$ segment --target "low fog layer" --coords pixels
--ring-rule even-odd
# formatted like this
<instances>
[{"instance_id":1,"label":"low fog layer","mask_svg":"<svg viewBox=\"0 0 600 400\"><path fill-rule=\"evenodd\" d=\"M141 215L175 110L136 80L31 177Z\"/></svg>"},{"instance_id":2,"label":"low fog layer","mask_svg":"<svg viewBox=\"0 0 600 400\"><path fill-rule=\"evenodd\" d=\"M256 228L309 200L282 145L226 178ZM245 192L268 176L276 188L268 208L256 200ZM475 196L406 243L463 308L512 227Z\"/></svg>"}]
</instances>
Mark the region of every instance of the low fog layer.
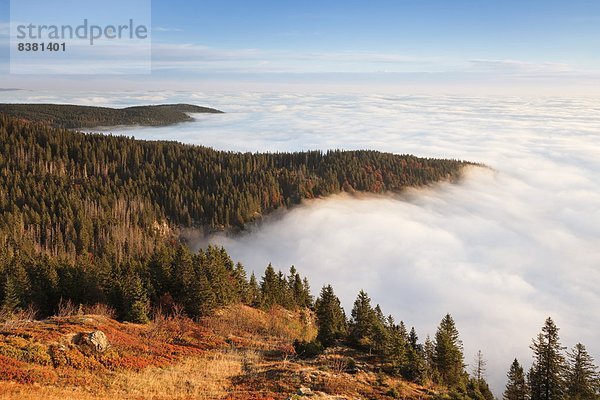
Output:
<instances>
[{"instance_id":1,"label":"low fog layer","mask_svg":"<svg viewBox=\"0 0 600 400\"><path fill-rule=\"evenodd\" d=\"M459 158L485 163L493 169L470 168L461 184L442 184L429 188L409 191L400 198L368 196L357 198L343 195L309 202L239 238L213 237L210 242L224 245L234 258L260 274L269 262L286 271L292 264L309 277L316 295L324 283L332 283L349 311L358 290L365 289L384 311L416 327L422 339L433 333L442 316L449 311L454 316L465 345L466 362L471 363L479 348L488 360L489 379L498 396L502 390L507 369L515 355L527 366L532 355L528 346L548 315L553 317L561 329L563 344L571 347L579 340L600 360L600 294L600 109L598 101L581 99L511 99L398 96L273 95L251 94L234 96L172 93L136 94L75 94L30 96L28 92L0 94L7 101L60 101L90 104L123 105L168 102L187 102L219 108L229 114L199 116L197 121L172 127L129 129L116 132L146 139L171 139L229 150L251 151L343 148L348 149L372 149L423 156Z\"/></svg>"}]
</instances>

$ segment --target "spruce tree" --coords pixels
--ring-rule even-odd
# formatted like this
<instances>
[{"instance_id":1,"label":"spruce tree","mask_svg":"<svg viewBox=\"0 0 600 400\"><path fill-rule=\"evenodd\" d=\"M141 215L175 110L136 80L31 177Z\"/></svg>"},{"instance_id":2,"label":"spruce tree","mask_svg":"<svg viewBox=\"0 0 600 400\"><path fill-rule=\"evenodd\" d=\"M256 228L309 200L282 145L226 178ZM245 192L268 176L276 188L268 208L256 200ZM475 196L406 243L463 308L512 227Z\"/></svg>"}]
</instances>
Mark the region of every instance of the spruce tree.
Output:
<instances>
[{"instance_id":1,"label":"spruce tree","mask_svg":"<svg viewBox=\"0 0 600 400\"><path fill-rule=\"evenodd\" d=\"M324 347L328 347L332 345L338 340L342 338L346 335L347 329L346 317L339 299L335 294L331 285L327 285L322 288L319 298L317 300L315 308L318 325L318 333L317 338Z\"/></svg>"},{"instance_id":2,"label":"spruce tree","mask_svg":"<svg viewBox=\"0 0 600 400\"><path fill-rule=\"evenodd\" d=\"M437 379L434 372L435 370L434 358L435 356L435 346L429 335L427 335L423 348L424 352L425 366L425 371L424 380L429 381L436 381Z\"/></svg>"},{"instance_id":3,"label":"spruce tree","mask_svg":"<svg viewBox=\"0 0 600 400\"><path fill-rule=\"evenodd\" d=\"M360 347L368 349L370 353L374 346L374 327L377 322L377 319L374 311L371 305L371 300L365 291L361 290L356 299L351 313L350 334L350 338L353 344Z\"/></svg>"},{"instance_id":4,"label":"spruce tree","mask_svg":"<svg viewBox=\"0 0 600 400\"><path fill-rule=\"evenodd\" d=\"M4 297L1 304L0 310L0 314L6 315L11 314L19 307L21 302L18 288L14 279L11 275L7 275L3 288Z\"/></svg>"},{"instance_id":5,"label":"spruce tree","mask_svg":"<svg viewBox=\"0 0 600 400\"><path fill-rule=\"evenodd\" d=\"M477 354L476 354L473 366L472 374L474 378L478 381L481 381L485 379L486 368L487 362L484 358L481 350L478 350Z\"/></svg>"},{"instance_id":6,"label":"spruce tree","mask_svg":"<svg viewBox=\"0 0 600 400\"><path fill-rule=\"evenodd\" d=\"M281 297L280 292L280 284L278 276L270 262L266 269L260 286L261 290L261 306L267 309L276 304L278 304Z\"/></svg>"},{"instance_id":7,"label":"spruce tree","mask_svg":"<svg viewBox=\"0 0 600 400\"><path fill-rule=\"evenodd\" d=\"M304 277L302 281L303 293L304 307L312 308L314 305L314 299L311 293L311 290L309 282L307 277Z\"/></svg>"},{"instance_id":8,"label":"spruce tree","mask_svg":"<svg viewBox=\"0 0 600 400\"><path fill-rule=\"evenodd\" d=\"M254 272L252 272L249 282L248 286L249 296L248 300L248 304L254 307L257 307L261 305L261 292Z\"/></svg>"},{"instance_id":9,"label":"spruce tree","mask_svg":"<svg viewBox=\"0 0 600 400\"><path fill-rule=\"evenodd\" d=\"M242 264L238 262L235 267L233 274L234 280L236 287L235 291L236 293L236 301L241 302L248 305L251 301L251 297L250 290L247 278L246 272Z\"/></svg>"},{"instance_id":10,"label":"spruce tree","mask_svg":"<svg viewBox=\"0 0 600 400\"><path fill-rule=\"evenodd\" d=\"M218 305L214 290L209 280L205 269L200 269L196 274L193 280L188 287L189 292L185 299L186 300L183 304L188 316L196 319L209 314Z\"/></svg>"},{"instance_id":11,"label":"spruce tree","mask_svg":"<svg viewBox=\"0 0 600 400\"><path fill-rule=\"evenodd\" d=\"M197 301L199 312L196 316L201 316L208 315L217 305L217 300L211 283L204 269L198 272L196 283L195 295L198 300Z\"/></svg>"},{"instance_id":12,"label":"spruce tree","mask_svg":"<svg viewBox=\"0 0 600 400\"><path fill-rule=\"evenodd\" d=\"M466 387L466 395L469 400L494 400L494 397L487 383L483 378L479 380L473 377L468 379ZM463 390L461 388L457 390Z\"/></svg>"},{"instance_id":13,"label":"spruce tree","mask_svg":"<svg viewBox=\"0 0 600 400\"><path fill-rule=\"evenodd\" d=\"M373 342L374 348L378 353L383 354L388 344L389 338L389 332L386 326L386 319L383 313L379 304L377 304L374 310L373 327L372 326L373 336Z\"/></svg>"},{"instance_id":14,"label":"spruce tree","mask_svg":"<svg viewBox=\"0 0 600 400\"><path fill-rule=\"evenodd\" d=\"M405 333L406 333L404 328L400 328L404 326L403 322L396 325L392 316L388 316L387 320L388 340L384 355L389 362L393 365L394 372L398 374L401 373L406 361L406 357L408 342L407 344Z\"/></svg>"},{"instance_id":15,"label":"spruce tree","mask_svg":"<svg viewBox=\"0 0 600 400\"><path fill-rule=\"evenodd\" d=\"M528 375L529 385L531 392L531 400L560 400L565 399L566 389L564 377L566 370L565 359L562 352L565 348L561 346L557 327L550 317L546 320L542 331L530 346L534 354L534 359L533 364Z\"/></svg>"},{"instance_id":16,"label":"spruce tree","mask_svg":"<svg viewBox=\"0 0 600 400\"><path fill-rule=\"evenodd\" d=\"M508 380L503 396L503 400L528 400L528 389L523 368L519 363L517 359L515 358L507 374Z\"/></svg>"},{"instance_id":17,"label":"spruce tree","mask_svg":"<svg viewBox=\"0 0 600 400\"><path fill-rule=\"evenodd\" d=\"M594 365L594 361L587 351L583 344L579 343L568 353L567 391L569 400L595 400L600 398L600 377L598 373L598 368Z\"/></svg>"},{"instance_id":18,"label":"spruce tree","mask_svg":"<svg viewBox=\"0 0 600 400\"><path fill-rule=\"evenodd\" d=\"M406 362L403 371L403 376L408 380L419 383L424 383L426 371L425 355L424 354L423 347L418 341L418 336L414 327L412 327L408 335L408 341Z\"/></svg>"},{"instance_id":19,"label":"spruce tree","mask_svg":"<svg viewBox=\"0 0 600 400\"><path fill-rule=\"evenodd\" d=\"M134 275L127 280L125 291L125 302L127 309L126 320L137 323L145 323L149 322L148 311L149 313L149 302L146 291L140 278L138 275Z\"/></svg>"},{"instance_id":20,"label":"spruce tree","mask_svg":"<svg viewBox=\"0 0 600 400\"><path fill-rule=\"evenodd\" d=\"M308 306L308 299L306 294L304 290L302 279L296 269L292 264L288 277L288 287L292 295L294 307L298 307L302 308Z\"/></svg>"},{"instance_id":21,"label":"spruce tree","mask_svg":"<svg viewBox=\"0 0 600 400\"><path fill-rule=\"evenodd\" d=\"M434 362L437 373L439 377L440 383L451 387L456 386L462 383L464 379L464 360L462 343L459 338L459 334L454 321L450 314L447 314L442 320L437 330L435 337L435 345Z\"/></svg>"},{"instance_id":22,"label":"spruce tree","mask_svg":"<svg viewBox=\"0 0 600 400\"><path fill-rule=\"evenodd\" d=\"M233 277L234 271L234 266L233 262L226 253L223 248L218 248L214 246L209 246L205 252L200 251L198 255L195 259L196 263L195 268L196 271L201 268L206 275L214 294L215 304L216 307L227 305L239 300L235 286L231 284L231 281L236 279Z\"/></svg>"}]
</instances>

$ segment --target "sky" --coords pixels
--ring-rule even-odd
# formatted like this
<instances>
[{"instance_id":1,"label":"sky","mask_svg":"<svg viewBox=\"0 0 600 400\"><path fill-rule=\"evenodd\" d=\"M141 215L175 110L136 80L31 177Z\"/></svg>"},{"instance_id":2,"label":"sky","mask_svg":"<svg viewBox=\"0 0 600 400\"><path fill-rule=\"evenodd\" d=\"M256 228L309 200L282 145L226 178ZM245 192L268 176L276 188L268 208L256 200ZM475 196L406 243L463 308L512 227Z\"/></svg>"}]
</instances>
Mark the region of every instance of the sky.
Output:
<instances>
[{"instance_id":1,"label":"sky","mask_svg":"<svg viewBox=\"0 0 600 400\"><path fill-rule=\"evenodd\" d=\"M355 1L210 1L176 0L151 2L152 28L152 71L150 75L10 75L7 68L8 48L9 0L0 0L1 63L0 86L34 89L103 89L204 90L368 91L372 92L501 94L562 95L596 95L600 90L600 3L593 0L556 1L395 0ZM83 15L76 7L63 6L70 0L51 2L54 11L65 18ZM149 3L143 0L126 0L114 4ZM39 0L13 0L21 5ZM134 16L135 11L126 10L118 14ZM117 65L122 54L116 53L113 64Z\"/></svg>"},{"instance_id":2,"label":"sky","mask_svg":"<svg viewBox=\"0 0 600 400\"><path fill-rule=\"evenodd\" d=\"M197 117L195 122L178 126L116 131L146 139L174 140L240 151L274 151L335 148L380 150L434 157L462 158L486 164L491 168L471 171L460 185L443 185L409 193L404 198L336 198L306 204L242 238L213 237L209 240L226 246L233 256L258 272L270 261L284 270L294 263L313 283L315 291L331 281L348 309L357 291L364 288L383 309L417 328L419 335L432 334L445 312L454 314L464 345L468 363L480 348L488 359L489 379L498 395L504 385L506 370L516 355L527 366L530 340L538 333L547 315L555 317L566 347L582 341L599 361L598 332L600 241L600 186L598 96L600 92L600 4L597 0L489 1L446 0L344 1L152 1L151 74L97 74L91 61L86 75L60 73L24 75L9 73L9 0L0 0L0 89L17 88L21 91L0 91L2 102L50 102L114 106L186 102L222 109L227 114ZM58 0L48 3L66 18L79 18L75 6L95 1ZM117 66L129 53L125 46L113 58L105 53L103 61ZM41 0L16 0L21 6ZM135 11L116 13L120 18ZM36 12L48 16L46 8ZM58 6L71 1L72 7Z\"/></svg>"}]
</instances>

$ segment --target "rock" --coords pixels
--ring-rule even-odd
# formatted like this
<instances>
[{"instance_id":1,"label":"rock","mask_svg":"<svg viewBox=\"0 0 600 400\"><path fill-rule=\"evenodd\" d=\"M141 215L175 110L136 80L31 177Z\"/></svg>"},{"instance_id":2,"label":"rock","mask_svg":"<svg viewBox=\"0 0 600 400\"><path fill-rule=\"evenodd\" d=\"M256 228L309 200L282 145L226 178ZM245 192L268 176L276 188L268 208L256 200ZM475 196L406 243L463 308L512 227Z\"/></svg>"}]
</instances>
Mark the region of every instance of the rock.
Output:
<instances>
[{"instance_id":1,"label":"rock","mask_svg":"<svg viewBox=\"0 0 600 400\"><path fill-rule=\"evenodd\" d=\"M298 388L297 395L302 396L313 396L313 392L312 389L304 387Z\"/></svg>"},{"instance_id":2,"label":"rock","mask_svg":"<svg viewBox=\"0 0 600 400\"><path fill-rule=\"evenodd\" d=\"M74 337L74 343L78 345L81 349L93 352L102 353L106 351L109 347L109 343L105 333L99 330L97 330L89 333L81 333Z\"/></svg>"}]
</instances>

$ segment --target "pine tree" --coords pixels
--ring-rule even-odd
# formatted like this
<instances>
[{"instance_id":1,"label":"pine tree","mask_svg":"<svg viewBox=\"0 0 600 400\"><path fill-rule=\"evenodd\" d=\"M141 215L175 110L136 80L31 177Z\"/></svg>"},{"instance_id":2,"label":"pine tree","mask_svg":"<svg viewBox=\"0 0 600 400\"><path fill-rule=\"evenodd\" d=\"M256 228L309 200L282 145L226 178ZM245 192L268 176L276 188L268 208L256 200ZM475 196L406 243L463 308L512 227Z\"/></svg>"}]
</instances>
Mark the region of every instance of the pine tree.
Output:
<instances>
[{"instance_id":1,"label":"pine tree","mask_svg":"<svg viewBox=\"0 0 600 400\"><path fill-rule=\"evenodd\" d=\"M261 305L261 292L254 272L252 272L249 282L248 287L249 295L248 304L252 306L257 307Z\"/></svg>"},{"instance_id":2,"label":"pine tree","mask_svg":"<svg viewBox=\"0 0 600 400\"><path fill-rule=\"evenodd\" d=\"M127 308L126 320L137 323L145 323L149 322L148 312L149 310L149 302L146 291L139 276L135 275L128 279L125 289L125 296Z\"/></svg>"},{"instance_id":3,"label":"pine tree","mask_svg":"<svg viewBox=\"0 0 600 400\"><path fill-rule=\"evenodd\" d=\"M302 281L303 294L302 297L304 301L304 307L312 308L314 305L314 299L311 293L311 290L309 282L307 277L304 277Z\"/></svg>"},{"instance_id":4,"label":"pine tree","mask_svg":"<svg viewBox=\"0 0 600 400\"><path fill-rule=\"evenodd\" d=\"M367 293L361 290L356 299L351 313L350 332L350 338L355 346L366 348L371 352L374 346L374 326L377 320L375 313L371 305L371 300L367 294Z\"/></svg>"},{"instance_id":5,"label":"pine tree","mask_svg":"<svg viewBox=\"0 0 600 400\"><path fill-rule=\"evenodd\" d=\"M388 341L384 354L386 358L393 366L394 372L398 374L401 373L406 361L406 357L408 344L406 338L406 331L404 327L404 323L396 324L391 314L387 319Z\"/></svg>"},{"instance_id":6,"label":"pine tree","mask_svg":"<svg viewBox=\"0 0 600 400\"><path fill-rule=\"evenodd\" d=\"M265 271L261 284L261 304L263 308L269 308L274 305L279 303L281 296L280 284L278 276L270 262Z\"/></svg>"},{"instance_id":7,"label":"pine tree","mask_svg":"<svg viewBox=\"0 0 600 400\"><path fill-rule=\"evenodd\" d=\"M173 279L172 288L172 295L176 303L184 306L188 310L192 310L190 304L194 303L194 293L193 293L197 275L194 264L194 258L188 248L183 245L178 245L173 258L171 275Z\"/></svg>"},{"instance_id":8,"label":"pine tree","mask_svg":"<svg viewBox=\"0 0 600 400\"><path fill-rule=\"evenodd\" d=\"M292 294L294 306L303 308L308 306L308 300L305 294L302 280L299 273L298 273L293 265L290 269L290 273L288 279L288 285L289 289Z\"/></svg>"},{"instance_id":9,"label":"pine tree","mask_svg":"<svg viewBox=\"0 0 600 400\"><path fill-rule=\"evenodd\" d=\"M534 354L534 359L533 364L528 375L529 385L531 392L531 400L560 400L565 399L566 388L564 378L566 370L565 359L562 353L565 348L561 346L558 333L559 329L550 317L546 320L542 331L530 346Z\"/></svg>"},{"instance_id":10,"label":"pine tree","mask_svg":"<svg viewBox=\"0 0 600 400\"><path fill-rule=\"evenodd\" d=\"M277 278L275 299L275 303L285 308L290 310L295 308L296 306L294 299L293 291L288 287L288 282L284 273L280 270L277 274Z\"/></svg>"},{"instance_id":11,"label":"pine tree","mask_svg":"<svg viewBox=\"0 0 600 400\"><path fill-rule=\"evenodd\" d=\"M185 298L183 305L189 317L196 319L209 314L218 305L213 288L208 277L206 270L203 268L196 272L193 280L189 284L188 289L189 293Z\"/></svg>"},{"instance_id":12,"label":"pine tree","mask_svg":"<svg viewBox=\"0 0 600 400\"><path fill-rule=\"evenodd\" d=\"M6 315L11 314L21 305L20 296L18 288L14 279L11 275L7 275L3 288L4 297L1 304L0 310L0 314Z\"/></svg>"},{"instance_id":13,"label":"pine tree","mask_svg":"<svg viewBox=\"0 0 600 400\"><path fill-rule=\"evenodd\" d=\"M485 377L487 361L484 359L483 354L481 350L478 350L478 351L475 357L472 374L474 378L478 381L486 380L485 379Z\"/></svg>"},{"instance_id":14,"label":"pine tree","mask_svg":"<svg viewBox=\"0 0 600 400\"><path fill-rule=\"evenodd\" d=\"M197 304L198 312L194 317L198 317L208 315L217 305L217 301L215 297L215 293L213 289L212 285L204 269L198 273L194 290L196 299L195 304Z\"/></svg>"},{"instance_id":15,"label":"pine tree","mask_svg":"<svg viewBox=\"0 0 600 400\"><path fill-rule=\"evenodd\" d=\"M338 340L342 338L346 335L347 329L346 317L339 299L335 294L331 285L327 285L322 288L319 298L317 300L315 308L318 325L318 333L317 338L324 347L328 347L332 345Z\"/></svg>"},{"instance_id":16,"label":"pine tree","mask_svg":"<svg viewBox=\"0 0 600 400\"><path fill-rule=\"evenodd\" d=\"M247 278L246 272L242 264L238 262L235 267L233 274L235 284L236 288L235 290L236 294L236 300L245 304L251 303L251 296L250 289Z\"/></svg>"},{"instance_id":17,"label":"pine tree","mask_svg":"<svg viewBox=\"0 0 600 400\"><path fill-rule=\"evenodd\" d=\"M434 344L429 335L428 334L424 343L424 348L425 370L425 375L424 377L426 381L434 381L438 379L434 376L435 366L434 362L435 354L435 348Z\"/></svg>"},{"instance_id":18,"label":"pine tree","mask_svg":"<svg viewBox=\"0 0 600 400\"><path fill-rule=\"evenodd\" d=\"M528 400L528 388L526 383L525 376L523 368L519 363L517 359L515 358L507 374L508 380L503 396L503 400Z\"/></svg>"},{"instance_id":19,"label":"pine tree","mask_svg":"<svg viewBox=\"0 0 600 400\"><path fill-rule=\"evenodd\" d=\"M435 337L435 346L434 361L437 373L439 375L440 383L451 387L458 385L463 382L464 374L464 360L462 343L459 338L459 334L454 321L448 313L442 320L437 330Z\"/></svg>"},{"instance_id":20,"label":"pine tree","mask_svg":"<svg viewBox=\"0 0 600 400\"><path fill-rule=\"evenodd\" d=\"M407 357L405 365L403 369L403 376L408 380L419 383L423 383L425 379L426 366L424 353L422 345L418 343L418 336L414 327L412 327L408 335Z\"/></svg>"},{"instance_id":21,"label":"pine tree","mask_svg":"<svg viewBox=\"0 0 600 400\"><path fill-rule=\"evenodd\" d=\"M484 379L477 380L476 378L472 377L467 380L466 390L467 398L471 400L494 400L493 394L489 388L489 386Z\"/></svg>"},{"instance_id":22,"label":"pine tree","mask_svg":"<svg viewBox=\"0 0 600 400\"><path fill-rule=\"evenodd\" d=\"M389 332L386 326L386 319L383 313L379 304L377 304L374 310L373 327L372 326L373 338L373 346L376 352L383 354L388 344L389 338Z\"/></svg>"},{"instance_id":23,"label":"pine tree","mask_svg":"<svg viewBox=\"0 0 600 400\"><path fill-rule=\"evenodd\" d=\"M233 261L229 257L223 248L218 248L214 246L209 246L205 252L200 251L197 257L195 257L197 271L200 267L206 275L213 292L215 303L215 307L225 306L239 300L236 285L232 285L231 282L235 281Z\"/></svg>"},{"instance_id":24,"label":"pine tree","mask_svg":"<svg viewBox=\"0 0 600 400\"><path fill-rule=\"evenodd\" d=\"M568 354L567 390L569 400L594 400L600 398L600 376L598 373L598 368L594 365L594 361L587 351L584 345L578 343Z\"/></svg>"}]
</instances>

